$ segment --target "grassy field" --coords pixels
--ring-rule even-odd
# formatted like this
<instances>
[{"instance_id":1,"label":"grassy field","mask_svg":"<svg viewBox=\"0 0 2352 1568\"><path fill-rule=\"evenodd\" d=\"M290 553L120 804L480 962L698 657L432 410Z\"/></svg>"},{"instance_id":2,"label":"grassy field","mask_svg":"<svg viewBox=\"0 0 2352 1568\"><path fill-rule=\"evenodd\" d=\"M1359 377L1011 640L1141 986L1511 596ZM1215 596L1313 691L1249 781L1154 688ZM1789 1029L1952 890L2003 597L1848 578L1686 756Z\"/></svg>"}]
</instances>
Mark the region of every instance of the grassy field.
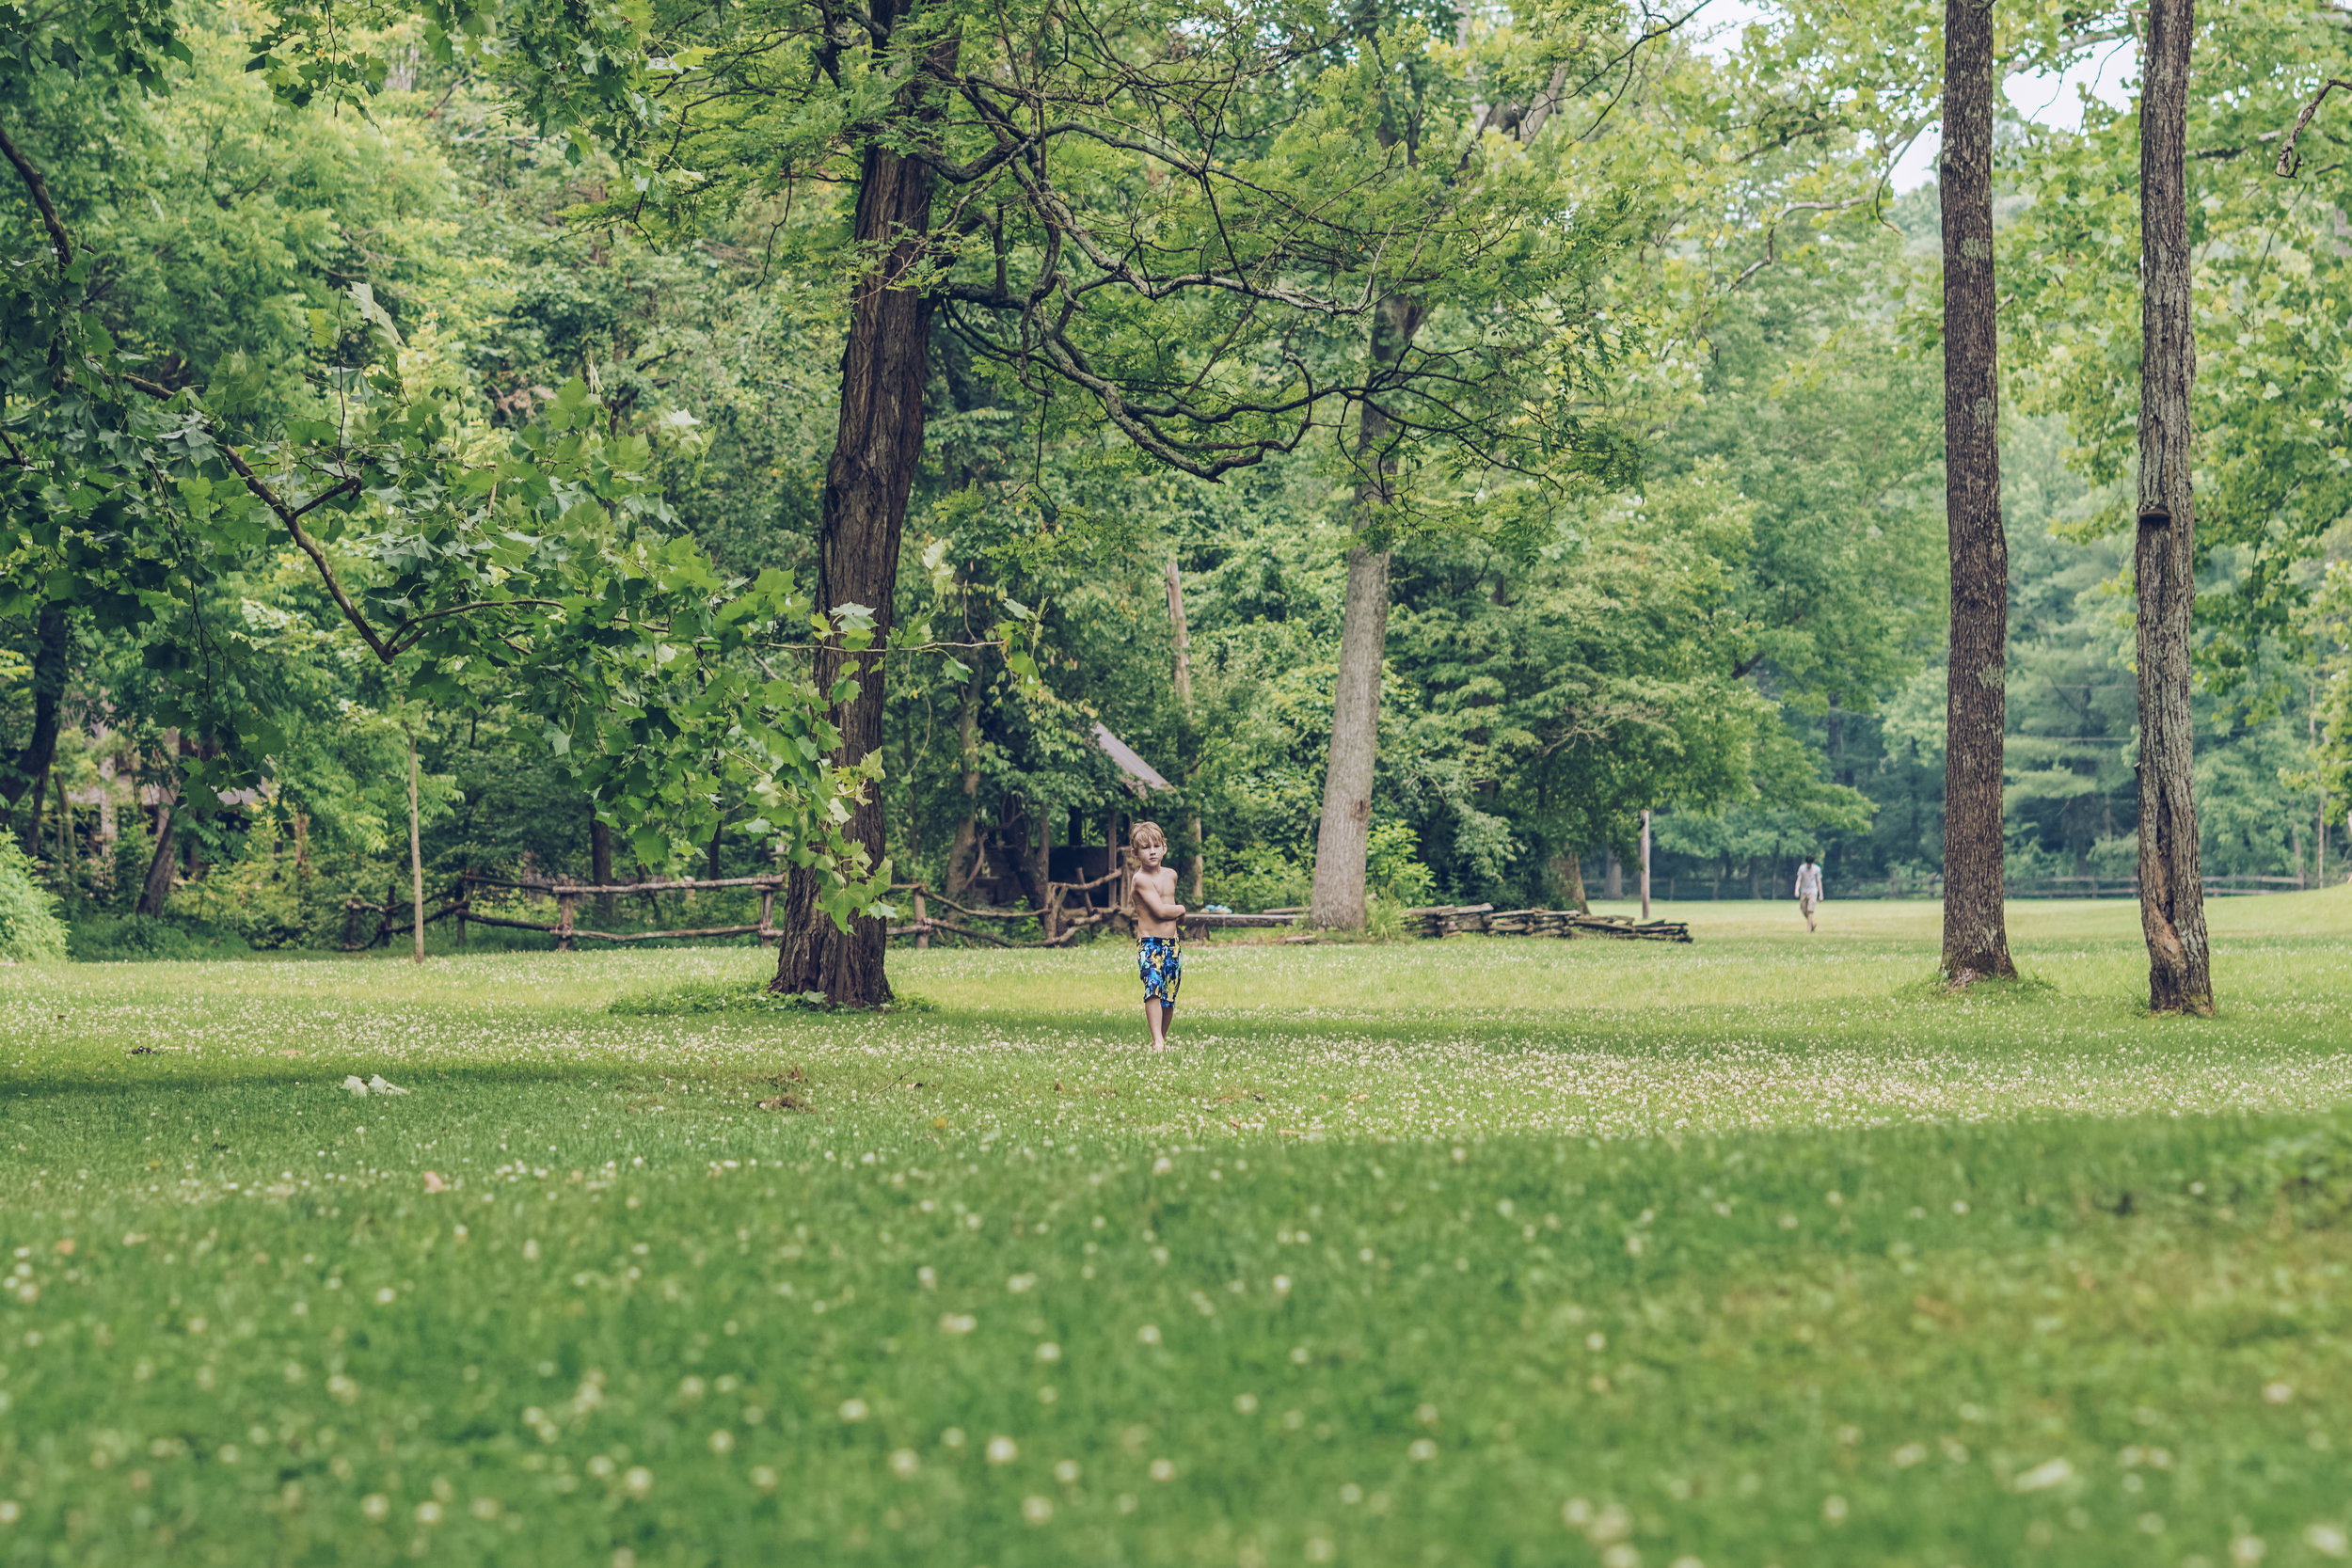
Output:
<instances>
[{"instance_id":1,"label":"grassy field","mask_svg":"<svg viewBox=\"0 0 2352 1568\"><path fill-rule=\"evenodd\" d=\"M1934 993L1935 907L1831 902L1812 938L1785 905L1685 904L1693 946L1473 939L1399 945L1195 947L1171 1054L1144 1053L1130 950L894 954L894 977L932 1009L876 1017L615 1014L611 1004L760 971L749 949L75 967L0 970L1 1563L933 1564L1599 1564L1602 1568L2324 1563L2352 1552L2352 889L2216 902L2217 1020L2147 1020L2136 912L2128 904L2012 906L2012 941L2037 985ZM378 1072L410 1093L358 1099L338 1085Z\"/></svg>"}]
</instances>

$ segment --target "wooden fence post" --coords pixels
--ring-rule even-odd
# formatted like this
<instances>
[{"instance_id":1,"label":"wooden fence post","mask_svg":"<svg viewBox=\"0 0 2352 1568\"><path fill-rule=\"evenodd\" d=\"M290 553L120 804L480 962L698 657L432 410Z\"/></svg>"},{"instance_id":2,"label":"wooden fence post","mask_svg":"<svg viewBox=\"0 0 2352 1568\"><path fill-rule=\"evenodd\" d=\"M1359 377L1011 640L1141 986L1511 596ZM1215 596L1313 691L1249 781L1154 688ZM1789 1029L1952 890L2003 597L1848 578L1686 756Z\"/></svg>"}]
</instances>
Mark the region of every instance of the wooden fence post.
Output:
<instances>
[{"instance_id":1,"label":"wooden fence post","mask_svg":"<svg viewBox=\"0 0 2352 1568\"><path fill-rule=\"evenodd\" d=\"M468 942L468 921L475 873L469 870L462 875L459 886L456 917L457 933L456 943L462 949Z\"/></svg>"},{"instance_id":2,"label":"wooden fence post","mask_svg":"<svg viewBox=\"0 0 2352 1568\"><path fill-rule=\"evenodd\" d=\"M916 932L915 946L918 951L927 950L929 945L929 926L924 884L917 882L913 889L913 903Z\"/></svg>"},{"instance_id":3,"label":"wooden fence post","mask_svg":"<svg viewBox=\"0 0 2352 1568\"><path fill-rule=\"evenodd\" d=\"M763 886L761 892L759 927L756 936L759 946L764 949L770 945L771 940L776 935L772 924L772 915L776 891L775 885L771 883Z\"/></svg>"},{"instance_id":4,"label":"wooden fence post","mask_svg":"<svg viewBox=\"0 0 2352 1568\"><path fill-rule=\"evenodd\" d=\"M559 919L555 932L558 952L573 952L574 908L575 895L567 890L558 889Z\"/></svg>"}]
</instances>

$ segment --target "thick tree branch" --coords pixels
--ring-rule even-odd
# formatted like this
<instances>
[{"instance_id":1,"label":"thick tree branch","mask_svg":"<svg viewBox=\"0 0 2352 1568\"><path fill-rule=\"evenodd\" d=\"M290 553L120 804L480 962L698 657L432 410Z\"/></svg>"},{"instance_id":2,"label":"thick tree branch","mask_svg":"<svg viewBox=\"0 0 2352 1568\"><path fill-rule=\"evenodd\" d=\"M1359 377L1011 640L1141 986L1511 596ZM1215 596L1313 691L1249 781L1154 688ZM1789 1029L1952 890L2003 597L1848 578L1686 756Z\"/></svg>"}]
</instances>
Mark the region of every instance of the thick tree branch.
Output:
<instances>
[{"instance_id":1,"label":"thick tree branch","mask_svg":"<svg viewBox=\"0 0 2352 1568\"><path fill-rule=\"evenodd\" d=\"M0 150L15 167L48 230L56 252L60 272L71 264L72 254L72 244L40 172L8 136L4 128L0 128Z\"/></svg>"}]
</instances>

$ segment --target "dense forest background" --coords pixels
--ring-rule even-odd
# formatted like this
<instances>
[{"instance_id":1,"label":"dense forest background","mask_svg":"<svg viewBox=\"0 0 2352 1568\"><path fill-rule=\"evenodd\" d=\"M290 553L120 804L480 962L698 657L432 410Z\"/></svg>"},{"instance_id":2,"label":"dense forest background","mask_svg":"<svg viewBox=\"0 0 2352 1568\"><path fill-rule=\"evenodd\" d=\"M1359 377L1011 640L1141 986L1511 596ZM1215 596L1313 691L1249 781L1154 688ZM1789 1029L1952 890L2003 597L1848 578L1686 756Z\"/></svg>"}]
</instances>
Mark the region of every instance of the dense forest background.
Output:
<instances>
[{"instance_id":1,"label":"dense forest background","mask_svg":"<svg viewBox=\"0 0 2352 1568\"><path fill-rule=\"evenodd\" d=\"M1763 36L1750 53L1666 35L1647 45L1573 155L1627 204L1604 287L1626 327L1606 409L1632 464L1561 491L1466 490L1396 540L1373 824L1372 891L1386 903L1549 904L1604 894L1652 807L1661 896L1784 896L1799 855L1821 858L1831 893L1926 892L1940 861L1945 614L1935 193L1878 184L1885 147L1848 126L1724 125L1772 65ZM357 282L399 325L398 374L493 432L516 426L580 383L612 428L643 432L673 518L729 574L809 570L841 356L841 280L813 239L845 221L839 188L787 186L678 223L658 220L593 147L533 128L491 87L394 28L373 109L290 105L246 66L267 17L231 3L199 7L168 95L14 78L0 113L98 264L90 297L111 338L166 385L203 384L262 415L314 412L309 356L351 333ZM882 796L896 876L1034 904L1055 856L1150 815L1190 854L1197 821L1206 900L1246 909L1305 904L1322 795L1348 537L1344 467L1316 442L1207 483L1148 463L1081 402L974 356L942 321L897 609L938 642L971 641L1010 607L1039 615L1041 682L933 654L891 661ZM2265 153L2200 162L2213 310L2203 363L2216 449L2198 781L2207 874L2309 879L2352 845L2328 843L2343 622L2340 351L2345 220L2326 191L2258 182ZM2130 113L2092 102L2078 133L2010 127L2000 214L2017 327L2003 438L2012 601L2008 813L2011 880L2128 879L2136 849L2124 376L2129 372ZM407 741L417 742L428 882L464 872L629 879L646 872L532 719L406 704L360 656L291 546L213 581L187 611L283 729L269 782L181 815L168 916L185 930L267 946L340 944L351 896L380 900L406 877ZM74 614L59 628L25 601L0 621L0 766L33 732L42 637L71 640L55 758L8 781L9 827L95 953L138 936L159 806L202 745L146 699L156 672L190 658L188 632ZM755 810L723 799L727 823L684 869L735 876L773 864ZM1094 737L1103 725L1175 786L1142 800ZM11 184L0 209L26 235L34 213ZM1191 695L1177 699L1179 596Z\"/></svg>"}]
</instances>

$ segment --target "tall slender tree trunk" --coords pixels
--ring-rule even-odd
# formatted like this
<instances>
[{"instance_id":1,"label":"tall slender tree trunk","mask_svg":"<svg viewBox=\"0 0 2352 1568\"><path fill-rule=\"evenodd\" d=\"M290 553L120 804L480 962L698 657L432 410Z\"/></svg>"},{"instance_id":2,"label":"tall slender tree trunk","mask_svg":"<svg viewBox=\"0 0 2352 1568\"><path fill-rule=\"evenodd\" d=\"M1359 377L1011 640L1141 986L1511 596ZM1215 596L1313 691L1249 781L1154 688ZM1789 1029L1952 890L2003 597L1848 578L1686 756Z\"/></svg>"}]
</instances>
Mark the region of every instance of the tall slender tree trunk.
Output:
<instances>
[{"instance_id":1,"label":"tall slender tree trunk","mask_svg":"<svg viewBox=\"0 0 2352 1568\"><path fill-rule=\"evenodd\" d=\"M46 775L54 760L56 741L61 729L62 697L68 679L72 647L71 626L65 605L43 605L36 619L32 676L34 705L32 727L26 742L10 766L0 769L0 800L11 808Z\"/></svg>"},{"instance_id":2,"label":"tall slender tree trunk","mask_svg":"<svg viewBox=\"0 0 2352 1568\"><path fill-rule=\"evenodd\" d=\"M612 839L611 827L596 817L592 804L590 831L591 864L590 881L600 886L611 886L612 881ZM609 893L595 895L596 915L608 927L614 919L617 908L615 895Z\"/></svg>"},{"instance_id":3,"label":"tall slender tree trunk","mask_svg":"<svg viewBox=\"0 0 2352 1568\"><path fill-rule=\"evenodd\" d=\"M983 676L977 668L967 681L959 730L959 741L963 768L961 784L965 804L952 839L947 863L946 891L950 897L960 896L970 884L978 864L978 837L977 794L979 782L977 716Z\"/></svg>"},{"instance_id":4,"label":"tall slender tree trunk","mask_svg":"<svg viewBox=\"0 0 2352 1568\"><path fill-rule=\"evenodd\" d=\"M933 181L928 166L874 144L863 159L852 236L873 264L855 285L843 359L841 405L835 448L827 467L818 545L818 594L822 610L856 602L873 610L876 651L887 644L904 513L923 446L931 308L917 283L928 255ZM859 918L844 932L819 909L817 874L796 870L791 879L773 989L786 992L819 991L835 1006L878 1006L892 999L885 970L886 923ZM857 691L832 715L843 737L837 765L853 766L881 746L885 678L879 651L858 656L829 645L817 654L813 674L819 690L850 673ZM884 817L879 790L869 789L846 830L850 843L863 846L876 867L883 861ZM872 9L877 26L894 26L914 8L884 1ZM906 89L919 117L930 99L927 75L920 71ZM951 37L936 44L935 63L951 69L957 42Z\"/></svg>"},{"instance_id":5,"label":"tall slender tree trunk","mask_svg":"<svg viewBox=\"0 0 2352 1568\"><path fill-rule=\"evenodd\" d=\"M2138 877L2153 1010L2210 1015L2214 1009L2192 779L2193 747L2190 699L2190 640L2194 597L2191 393L2195 365L2189 251L2185 230L2185 117L2193 27L2193 0L2151 0L2140 112L2143 325L2137 528L2135 557L2140 751L2138 768Z\"/></svg>"},{"instance_id":6,"label":"tall slender tree trunk","mask_svg":"<svg viewBox=\"0 0 2352 1568\"><path fill-rule=\"evenodd\" d=\"M414 733L406 731L409 845L411 861L412 925L413 943L412 961L419 965L424 962L425 924L421 848L418 759Z\"/></svg>"},{"instance_id":7,"label":"tall slender tree trunk","mask_svg":"<svg viewBox=\"0 0 2352 1568\"><path fill-rule=\"evenodd\" d=\"M1944 259L1947 495L1951 589L1946 798L1943 971L1947 976L2015 976L2005 928L2003 806L2008 559L2000 497L1996 306L1991 175L1995 67L1991 0L1947 0L1946 80L1940 171Z\"/></svg>"},{"instance_id":8,"label":"tall slender tree trunk","mask_svg":"<svg viewBox=\"0 0 2352 1568\"><path fill-rule=\"evenodd\" d=\"M163 914L172 889L177 864L176 843L176 802L167 799L160 807L153 851L136 909L138 913L158 918Z\"/></svg>"},{"instance_id":9,"label":"tall slender tree trunk","mask_svg":"<svg viewBox=\"0 0 2352 1568\"><path fill-rule=\"evenodd\" d=\"M1188 790L1197 770L1192 758L1192 689L1188 634L1179 564L1172 554L1166 566L1166 582L1174 649L1174 690L1186 731L1183 775ZM1204 860L1201 818L1196 809L1189 818L1189 902L1195 906L1201 902L1204 875Z\"/></svg>"},{"instance_id":10,"label":"tall slender tree trunk","mask_svg":"<svg viewBox=\"0 0 2352 1568\"><path fill-rule=\"evenodd\" d=\"M1357 447L1360 479L1355 495L1357 542L1349 547L1339 664L1334 684L1334 711L1308 924L1318 927L1360 928L1366 922L1366 879L1370 804L1376 766L1377 725L1388 613L1391 552L1369 542L1391 497L1392 461L1386 447L1393 423L1376 403L1367 402L1361 413ZM1382 298L1375 309L1370 344L1375 384L1405 356L1425 312L1421 302L1394 295Z\"/></svg>"}]
</instances>

